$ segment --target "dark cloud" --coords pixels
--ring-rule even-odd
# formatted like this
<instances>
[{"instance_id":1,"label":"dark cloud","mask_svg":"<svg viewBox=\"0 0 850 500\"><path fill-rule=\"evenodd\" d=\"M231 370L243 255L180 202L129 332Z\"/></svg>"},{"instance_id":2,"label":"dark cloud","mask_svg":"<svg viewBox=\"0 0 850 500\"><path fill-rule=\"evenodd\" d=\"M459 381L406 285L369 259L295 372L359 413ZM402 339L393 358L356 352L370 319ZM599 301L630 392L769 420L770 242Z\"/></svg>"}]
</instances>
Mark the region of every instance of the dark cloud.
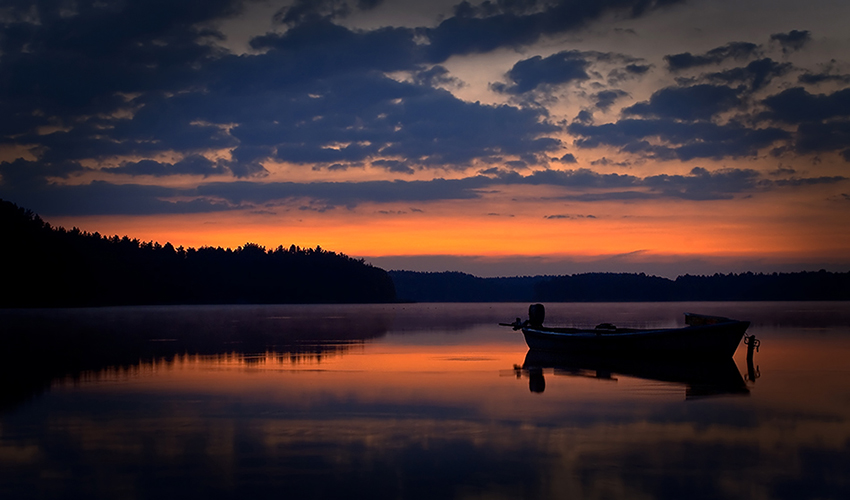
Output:
<instances>
[{"instance_id":1,"label":"dark cloud","mask_svg":"<svg viewBox=\"0 0 850 500\"><path fill-rule=\"evenodd\" d=\"M789 186L796 187L823 184L834 184L846 181L848 178L841 176L821 176L823 177L809 178L796 178L767 181L762 181L762 184L782 187Z\"/></svg>"},{"instance_id":2,"label":"dark cloud","mask_svg":"<svg viewBox=\"0 0 850 500\"><path fill-rule=\"evenodd\" d=\"M486 8L477 8L464 1L456 7L454 16L442 21L437 27L423 30L429 41L426 49L429 62L441 63L453 55L489 52L501 47L518 47L536 42L543 36L573 31L584 26L589 22L611 13L624 13L631 17L638 17L652 10L676 3L681 0L559 0L550 2L515 1L488 2Z\"/></svg>"},{"instance_id":3,"label":"dark cloud","mask_svg":"<svg viewBox=\"0 0 850 500\"><path fill-rule=\"evenodd\" d=\"M829 94L812 94L801 87L795 87L769 97L761 101L770 110L763 114L763 118L769 119L790 124L818 121L839 117L850 117L850 89L845 89Z\"/></svg>"},{"instance_id":4,"label":"dark cloud","mask_svg":"<svg viewBox=\"0 0 850 500\"><path fill-rule=\"evenodd\" d=\"M442 66L424 67L412 29L390 28L355 32L324 19L304 19L283 34L269 34L252 40L253 47L264 52L237 56L217 52L202 44L199 34L191 42L199 49L192 60L181 59L178 73L157 72L156 58L134 63L152 72L147 80L133 73L133 50L127 51L128 62L111 65L101 58L94 62L100 73L82 83L92 95L71 90L65 98L53 96L55 107L15 93L16 58L0 59L0 111L10 117L0 127L6 141L36 145L40 161L47 164L88 159L106 160L122 156L149 157L169 151L189 156L215 149L232 149L233 160L207 172L218 173L226 166L237 178L265 174L262 162L271 159L302 164L361 163L368 160L403 161L419 165L461 165L493 154L531 156L559 148L558 140L545 137L559 128L546 122L543 110L467 103L432 86L454 82ZM147 163L118 167L124 174L164 175L175 167ZM383 73L405 70L415 72L415 82L397 82ZM62 79L45 72L25 87L39 88ZM40 66L44 54L34 51L19 56L33 67ZM38 128L56 122L67 127L43 136ZM197 19L210 19L236 11L223 7ZM44 118L33 116L36 105ZM193 34L194 26L182 27ZM16 121L15 114L29 118Z\"/></svg>"},{"instance_id":5,"label":"dark cloud","mask_svg":"<svg viewBox=\"0 0 850 500\"><path fill-rule=\"evenodd\" d=\"M609 72L608 79L609 84L615 84L623 82L627 80L637 78L643 76L654 66L650 64L643 64L631 63L626 65L622 68L617 68Z\"/></svg>"},{"instance_id":6,"label":"dark cloud","mask_svg":"<svg viewBox=\"0 0 850 500\"><path fill-rule=\"evenodd\" d=\"M830 94L812 94L799 86L769 97L762 101L767 110L760 115L761 119L797 126L793 142L793 150L800 154L847 150L850 146L850 89L843 89Z\"/></svg>"},{"instance_id":7,"label":"dark cloud","mask_svg":"<svg viewBox=\"0 0 850 500\"><path fill-rule=\"evenodd\" d=\"M444 66L436 65L428 69L420 71L414 74L414 80L417 84L432 87L436 87L442 85L456 87L460 87L464 85L460 80L454 77L450 76L449 72Z\"/></svg>"},{"instance_id":8,"label":"dark cloud","mask_svg":"<svg viewBox=\"0 0 850 500\"><path fill-rule=\"evenodd\" d=\"M701 167L694 167L688 176L663 174L645 178L643 183L654 191L662 194L667 197L673 197L694 200L728 199L741 192L755 190L759 177L758 172L750 169L723 169L711 172Z\"/></svg>"},{"instance_id":9,"label":"dark cloud","mask_svg":"<svg viewBox=\"0 0 850 500\"><path fill-rule=\"evenodd\" d=\"M376 160L372 162L372 166L377 166L385 169L390 172L400 173L407 174L413 174L415 171L411 165L407 162L403 161L391 160Z\"/></svg>"},{"instance_id":10,"label":"dark cloud","mask_svg":"<svg viewBox=\"0 0 850 500\"><path fill-rule=\"evenodd\" d=\"M575 122L585 124L592 124L594 121L593 115L590 111L586 110L581 110L574 119Z\"/></svg>"},{"instance_id":11,"label":"dark cloud","mask_svg":"<svg viewBox=\"0 0 850 500\"><path fill-rule=\"evenodd\" d=\"M603 157L596 160L591 161L590 164L594 166L598 165L605 166L614 166L627 167L632 164L628 161L624 161L618 162L611 160L606 157Z\"/></svg>"},{"instance_id":12,"label":"dark cloud","mask_svg":"<svg viewBox=\"0 0 850 500\"><path fill-rule=\"evenodd\" d=\"M594 101L594 106L606 112L619 98L628 96L628 93L621 90L616 89L612 90L607 90L599 92L591 96Z\"/></svg>"},{"instance_id":13,"label":"dark cloud","mask_svg":"<svg viewBox=\"0 0 850 500\"><path fill-rule=\"evenodd\" d=\"M647 72L651 69L652 65L633 64L629 64L624 67L624 70L628 73L636 75L641 75Z\"/></svg>"},{"instance_id":14,"label":"dark cloud","mask_svg":"<svg viewBox=\"0 0 850 500\"><path fill-rule=\"evenodd\" d=\"M793 30L787 33L778 33L770 35L770 40L778 42L781 46L784 53L800 50L803 46L811 40L810 32L806 30Z\"/></svg>"},{"instance_id":15,"label":"dark cloud","mask_svg":"<svg viewBox=\"0 0 850 500\"><path fill-rule=\"evenodd\" d=\"M696 158L713 158L755 156L763 148L775 146L773 154L779 156L792 152L799 154L840 151L850 148L850 89L844 89L828 94L813 94L801 87L790 88L754 103L753 93L766 87L772 79L786 75L794 68L790 65L763 58L743 66L706 74L692 80L706 80L725 84L696 84L668 87L655 92L648 101L637 103L620 111L625 118L614 123L594 125L590 117L575 120L566 130L577 138L574 145L583 148L614 145L622 152L651 158L688 160ZM732 120L718 123L720 113L736 111ZM772 122L779 126L767 126Z\"/></svg>"},{"instance_id":16,"label":"dark cloud","mask_svg":"<svg viewBox=\"0 0 850 500\"><path fill-rule=\"evenodd\" d=\"M205 213L229 210L234 207L223 201L197 197L195 190L182 190L168 187L130 184L115 184L103 181L95 181L84 185L63 185L53 184L42 186L35 189L19 188L8 190L6 185L0 185L0 197L14 201L42 215L135 215ZM187 197L193 197L188 201L183 201Z\"/></svg>"},{"instance_id":17,"label":"dark cloud","mask_svg":"<svg viewBox=\"0 0 850 500\"><path fill-rule=\"evenodd\" d=\"M637 64L642 60L624 54L609 52L566 50L546 57L536 56L518 61L506 74L506 83L499 82L490 84L490 88L497 92L516 95L537 92L550 93L557 87L574 82L580 82L596 78L601 78L601 74L593 66L600 63L607 65L616 64L623 65L608 72L608 85L614 85L623 81L641 76L650 69L651 65Z\"/></svg>"},{"instance_id":18,"label":"dark cloud","mask_svg":"<svg viewBox=\"0 0 850 500\"><path fill-rule=\"evenodd\" d=\"M10 188L30 188L43 186L47 184L48 179L55 178L67 179L73 175L82 173L90 170L82 166L78 162L67 161L55 163L35 162L22 159L17 159L11 162L0 162L0 185Z\"/></svg>"},{"instance_id":19,"label":"dark cloud","mask_svg":"<svg viewBox=\"0 0 850 500\"><path fill-rule=\"evenodd\" d=\"M136 162L126 162L119 167L114 168L107 170L111 173L123 174L135 176L138 175L148 175L158 177L177 175L199 175L205 177L212 175L218 175L225 174L230 172L222 162L214 162L200 155L191 155L179 161L174 163L159 162L151 160L143 160Z\"/></svg>"},{"instance_id":20,"label":"dark cloud","mask_svg":"<svg viewBox=\"0 0 850 500\"><path fill-rule=\"evenodd\" d=\"M574 155L570 153L566 153L558 159L558 161L569 164L573 164L578 162Z\"/></svg>"},{"instance_id":21,"label":"dark cloud","mask_svg":"<svg viewBox=\"0 0 850 500\"><path fill-rule=\"evenodd\" d=\"M671 118L686 120L706 120L721 112L734 108L740 104L737 90L724 86L702 84L689 87L668 87L655 92L648 102L641 102L622 110L624 115L636 115L648 117Z\"/></svg>"},{"instance_id":22,"label":"dark cloud","mask_svg":"<svg viewBox=\"0 0 850 500\"><path fill-rule=\"evenodd\" d=\"M795 148L796 152L803 154L832 151L844 150L850 146L850 120L842 120L840 121L818 122L809 122L800 124L797 131L795 143ZM843 158L847 159L846 154Z\"/></svg>"},{"instance_id":23,"label":"dark cloud","mask_svg":"<svg viewBox=\"0 0 850 500\"><path fill-rule=\"evenodd\" d=\"M219 55L220 51L205 41L222 35L204 26L207 22L232 16L240 11L242 2L231 0L190 1L144 0L104 3L91 0L74 2L75 15L67 15L67 3L58 1L22 2L6 7L14 13L17 9L33 14L37 22L15 21L1 25L0 104L7 111L6 120L13 119L22 126L31 125L25 116L34 109L40 110L45 118L83 113L90 115L112 112L124 103L118 92L144 92L191 81L196 72L193 64Z\"/></svg>"},{"instance_id":24,"label":"dark cloud","mask_svg":"<svg viewBox=\"0 0 850 500\"><path fill-rule=\"evenodd\" d=\"M591 63L581 51L563 51L544 58L537 56L517 62L506 75L510 83L506 84L497 83L490 86L495 90L503 93L520 94L535 90L542 86L565 84L574 81L580 81L590 79L587 70Z\"/></svg>"},{"instance_id":25,"label":"dark cloud","mask_svg":"<svg viewBox=\"0 0 850 500\"><path fill-rule=\"evenodd\" d=\"M280 9L274 16L275 20L283 24L294 25L322 19L343 18L351 14L352 8L347 1L341 0L295 0L292 5ZM370 9L381 3L380 0L358 0L355 6L364 10Z\"/></svg>"},{"instance_id":26,"label":"dark cloud","mask_svg":"<svg viewBox=\"0 0 850 500\"><path fill-rule=\"evenodd\" d=\"M746 42L731 42L723 46L710 50L703 54L695 55L689 52L665 56L664 58L668 65L668 68L672 71L677 71L714 64L718 64L728 59L745 59L750 57L755 54L758 49L758 45Z\"/></svg>"},{"instance_id":27,"label":"dark cloud","mask_svg":"<svg viewBox=\"0 0 850 500\"><path fill-rule=\"evenodd\" d=\"M323 18L296 26L281 34L271 33L253 38L250 43L254 49L277 49L267 57L251 56L223 60L223 65L213 67L215 77L230 76L226 83L243 85L262 84L279 86L283 83L295 84L310 82L316 79L349 72L369 70L390 72L417 68L417 64L422 62L419 48L414 41L414 30L407 28L395 28L389 27L368 31L353 31ZM251 72L247 75L233 74L228 70L246 69ZM243 81L246 76L258 78L255 82Z\"/></svg>"},{"instance_id":28,"label":"dark cloud","mask_svg":"<svg viewBox=\"0 0 850 500\"><path fill-rule=\"evenodd\" d=\"M719 72L711 73L703 76L708 80L717 81L731 84L734 83L744 83L749 85L750 91L754 91L758 90L770 82L773 78L787 74L792 68L791 63L778 63L769 58L766 58L753 61L744 67L738 67Z\"/></svg>"},{"instance_id":29,"label":"dark cloud","mask_svg":"<svg viewBox=\"0 0 850 500\"><path fill-rule=\"evenodd\" d=\"M551 215L547 215L543 217L546 219L566 219L570 220L581 219L596 219L596 216L588 214L589 215L575 214L576 215L568 214L555 214Z\"/></svg>"},{"instance_id":30,"label":"dark cloud","mask_svg":"<svg viewBox=\"0 0 850 500\"><path fill-rule=\"evenodd\" d=\"M583 193L566 195L560 198L581 201L626 200L673 198L695 200L727 199L743 193L790 187L803 187L816 184L845 182L845 177L796 178L773 180L761 178L756 171L745 169L723 169L712 171L695 167L688 175L658 175L641 178L633 175L597 173L588 169L564 170L543 170L524 175L510 171L492 170L489 174L457 179L439 179L420 181L313 182L309 183L240 181L206 183L194 188L184 188L112 183L97 181L83 185L19 186L11 190L5 185L0 185L0 197L28 207L44 215L70 215L203 213L239 209L268 210L279 204L291 203L294 208L323 212L336 208L352 208L364 203L424 202L446 200L478 199L485 190L507 185L546 185L563 187Z\"/></svg>"},{"instance_id":31,"label":"dark cloud","mask_svg":"<svg viewBox=\"0 0 850 500\"><path fill-rule=\"evenodd\" d=\"M213 27L243 11L242 0L127 0L120 2L45 0L4 4L0 35L0 145L24 145L37 160L0 163L1 189L54 208L70 202L71 192L101 200L119 213L167 213L231 209L242 204L226 192L212 193L213 183L197 191L101 183L65 187L47 181L85 174L90 160L118 166L109 170L110 174L162 176L175 175L258 177L267 173L262 162L273 160L334 171L370 164L401 176L428 167L463 167L481 162L522 168L545 160L564 145L554 136L563 130L542 106L499 106L462 101L440 87L461 85L439 64L451 56L525 45L548 35L567 32L609 15L638 16L676 0L503 0L456 6L455 15L430 28L389 27L358 31L333 23L355 9L372 9L380 0L295 1L279 13L287 29L251 39L252 52L236 56L220 46L224 36ZM648 101L627 108L618 123L594 126L592 113L586 109L567 130L577 137L576 146L609 145L637 155L683 159L749 155L777 141L788 141L789 132L771 126L756 129L736 121L718 125L710 121L747 101L745 85L755 91L788 67L763 58L741 67L704 76L717 83L659 89ZM478 188L496 182L551 182L574 187L593 180L596 187L614 185L623 178L595 178L580 170L568 175L546 171L512 179L499 172L457 183L273 185L236 183L233 188L267 192L269 200L303 197L317 200L315 207L357 204L360 200L425 201L443 196L474 197ZM792 89L765 100L763 120L796 126L794 151L848 151L844 94L813 95L801 89ZM593 73L592 66L604 62L610 83L645 74L652 66L619 54L568 51L517 62L499 90L516 96L591 78L603 81L603 72ZM754 44L732 43L700 55L680 54L667 57L671 70L751 57L758 52ZM598 85L591 97L597 109L608 110L626 93ZM806 41L808 32L793 32L773 38L787 48ZM210 161L211 151L229 151L231 160ZM76 209L81 213L99 213L88 200ZM152 160L165 156L184 159L173 163ZM576 162L569 152L559 159L564 163ZM127 206L133 199L141 205L136 212ZM630 181L628 189L648 186ZM410 190L424 190L419 199Z\"/></svg>"},{"instance_id":32,"label":"dark cloud","mask_svg":"<svg viewBox=\"0 0 850 500\"><path fill-rule=\"evenodd\" d=\"M825 82L834 82L847 84L850 83L850 74L835 74L823 72L821 73L815 73L807 72L798 76L798 81L805 84L814 85Z\"/></svg>"},{"instance_id":33,"label":"dark cloud","mask_svg":"<svg viewBox=\"0 0 850 500\"><path fill-rule=\"evenodd\" d=\"M247 204L262 204L290 199L309 199L321 204L352 207L365 202L383 203L400 202L423 202L439 200L473 199L479 196L475 190L492 185L494 180L483 176L477 176L461 179L438 179L430 181L386 181L297 183L289 182L260 183L247 181L212 183L205 184L197 188L197 195L217 199L222 199L235 206L241 206Z\"/></svg>"},{"instance_id":34,"label":"dark cloud","mask_svg":"<svg viewBox=\"0 0 850 500\"><path fill-rule=\"evenodd\" d=\"M790 175L796 174L798 172L794 169L789 167L784 166L780 164L780 166L775 170L768 173L773 176Z\"/></svg>"},{"instance_id":35,"label":"dark cloud","mask_svg":"<svg viewBox=\"0 0 850 500\"><path fill-rule=\"evenodd\" d=\"M753 156L761 149L779 141L787 140L791 135L787 131L771 127L754 129L732 121L722 125L703 121L690 123L667 119L622 119L614 123L595 125L576 123L571 124L566 128L570 134L578 137L574 144L582 149L604 146L616 146L623 152L664 159L679 159L685 161L697 158L715 158ZM662 141L662 145L655 144L656 139Z\"/></svg>"},{"instance_id":36,"label":"dark cloud","mask_svg":"<svg viewBox=\"0 0 850 500\"><path fill-rule=\"evenodd\" d=\"M607 189L640 186L640 179L632 175L618 174L600 174L588 169L581 168L574 170L544 170L536 171L526 176L513 172L502 172L494 179L500 183L509 184L548 185L583 189L592 188Z\"/></svg>"}]
</instances>

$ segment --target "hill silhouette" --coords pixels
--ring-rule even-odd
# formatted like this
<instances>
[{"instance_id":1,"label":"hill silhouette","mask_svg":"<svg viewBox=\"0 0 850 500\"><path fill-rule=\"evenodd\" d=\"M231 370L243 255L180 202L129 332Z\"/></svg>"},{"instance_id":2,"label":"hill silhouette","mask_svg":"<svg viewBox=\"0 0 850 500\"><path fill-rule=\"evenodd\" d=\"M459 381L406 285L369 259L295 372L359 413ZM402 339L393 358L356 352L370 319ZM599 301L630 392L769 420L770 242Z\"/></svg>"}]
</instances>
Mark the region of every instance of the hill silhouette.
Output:
<instances>
[{"instance_id":1,"label":"hill silhouette","mask_svg":"<svg viewBox=\"0 0 850 500\"><path fill-rule=\"evenodd\" d=\"M0 258L7 267L0 293L0 307L50 307L161 304L282 303L349 303L390 302L395 300L394 286L386 271L345 255L317 248L282 247L268 250L258 244L248 243L234 250L217 247L185 248L117 236L109 236L52 226L30 211L0 199L0 234L4 243L0 247Z\"/></svg>"}]
</instances>

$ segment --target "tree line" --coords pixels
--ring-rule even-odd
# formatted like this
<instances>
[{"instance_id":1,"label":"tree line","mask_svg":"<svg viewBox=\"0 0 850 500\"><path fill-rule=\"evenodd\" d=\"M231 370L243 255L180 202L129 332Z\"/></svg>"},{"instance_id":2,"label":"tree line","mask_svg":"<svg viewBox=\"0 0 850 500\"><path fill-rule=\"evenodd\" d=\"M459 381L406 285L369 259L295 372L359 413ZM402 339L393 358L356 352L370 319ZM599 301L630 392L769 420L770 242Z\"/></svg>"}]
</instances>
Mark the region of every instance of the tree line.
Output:
<instances>
[{"instance_id":1,"label":"tree line","mask_svg":"<svg viewBox=\"0 0 850 500\"><path fill-rule=\"evenodd\" d=\"M390 271L399 300L418 302L630 302L653 301L769 301L792 300L850 300L850 272L843 273L821 270L816 272L715 274L708 276L682 275L673 280L662 277L628 273L587 273L570 275L499 278L482 278L460 272L445 272L441 273L404 271Z\"/></svg>"},{"instance_id":2,"label":"tree line","mask_svg":"<svg viewBox=\"0 0 850 500\"><path fill-rule=\"evenodd\" d=\"M216 247L186 248L129 238L54 227L32 212L0 199L0 232L3 242L0 246L0 257L7 268L0 293L0 307L63 307L159 304L340 303L390 302L395 300L394 284L386 271L345 255L320 248L278 247L272 250L250 242L235 249Z\"/></svg>"}]
</instances>

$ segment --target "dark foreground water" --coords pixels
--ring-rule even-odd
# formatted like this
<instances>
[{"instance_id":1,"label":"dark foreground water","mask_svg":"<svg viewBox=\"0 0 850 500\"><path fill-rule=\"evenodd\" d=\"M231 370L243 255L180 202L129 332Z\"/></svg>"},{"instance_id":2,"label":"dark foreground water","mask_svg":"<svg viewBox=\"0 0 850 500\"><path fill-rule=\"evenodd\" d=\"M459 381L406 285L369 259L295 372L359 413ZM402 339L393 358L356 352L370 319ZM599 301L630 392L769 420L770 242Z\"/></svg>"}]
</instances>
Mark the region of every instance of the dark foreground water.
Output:
<instances>
[{"instance_id":1,"label":"dark foreground water","mask_svg":"<svg viewBox=\"0 0 850 500\"><path fill-rule=\"evenodd\" d=\"M686 363L625 363L603 366L581 359L530 359L520 334L495 324L525 315L527 304L426 304L379 306L269 306L126 308L36 311L0 310L0 498L361 498L840 499L850 498L850 303L668 303L660 304L547 304L547 323L591 325L605 321L624 326L681 326L686 310L751 320L762 346L749 367L743 344L733 359L693 372ZM543 370L522 370L524 362Z\"/></svg>"}]
</instances>

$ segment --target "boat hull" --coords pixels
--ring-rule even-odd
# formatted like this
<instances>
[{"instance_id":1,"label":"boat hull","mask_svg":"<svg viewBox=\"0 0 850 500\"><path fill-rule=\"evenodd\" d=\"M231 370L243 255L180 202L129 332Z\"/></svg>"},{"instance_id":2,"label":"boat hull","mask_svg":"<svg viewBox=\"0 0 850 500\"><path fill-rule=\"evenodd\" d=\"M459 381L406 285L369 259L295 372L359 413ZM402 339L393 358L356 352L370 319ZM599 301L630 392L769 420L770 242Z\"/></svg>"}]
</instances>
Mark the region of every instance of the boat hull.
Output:
<instances>
[{"instance_id":1,"label":"boat hull","mask_svg":"<svg viewBox=\"0 0 850 500\"><path fill-rule=\"evenodd\" d=\"M650 330L632 330L620 332L608 332L596 330L582 330L560 331L554 329L526 327L522 329L528 347L532 349L563 352L628 355L635 354L646 356L665 356L674 355L696 357L732 357L750 323L746 321L729 321L706 325L689 326L681 328Z\"/></svg>"}]
</instances>

